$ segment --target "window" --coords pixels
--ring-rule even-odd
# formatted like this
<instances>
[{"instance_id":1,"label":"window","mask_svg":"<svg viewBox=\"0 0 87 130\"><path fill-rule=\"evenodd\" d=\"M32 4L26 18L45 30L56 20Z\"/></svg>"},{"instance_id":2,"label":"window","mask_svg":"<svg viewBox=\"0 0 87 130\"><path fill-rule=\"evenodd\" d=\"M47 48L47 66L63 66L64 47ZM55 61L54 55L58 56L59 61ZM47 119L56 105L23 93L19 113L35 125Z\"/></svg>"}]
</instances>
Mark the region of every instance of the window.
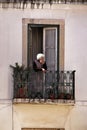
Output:
<instances>
[{"instance_id":1,"label":"window","mask_svg":"<svg viewBox=\"0 0 87 130\"><path fill-rule=\"evenodd\" d=\"M42 25L36 24L38 25L34 24L29 24L28 27L28 62L27 60L28 64L29 65L27 66L32 68L32 64L35 59L36 59L36 55L39 53L44 53L45 55L46 63L47 61L48 70L53 71L59 71L59 25L46 25L40 24Z\"/></svg>"},{"instance_id":2,"label":"window","mask_svg":"<svg viewBox=\"0 0 87 130\"><path fill-rule=\"evenodd\" d=\"M44 42L44 41L43 37L45 36L45 39L48 34L46 33L50 33L51 29L52 31L51 27L55 27L59 29L57 29L57 34L58 36L56 37L58 41L57 42L57 46L60 48L57 48L58 50L56 54L56 58L59 58L59 59L55 60L59 62L60 63L57 63L59 71L60 70L64 70L64 31L65 33L64 28L65 25L64 20L48 20L42 19L44 20L40 19L28 19L26 18L22 20L23 26L23 39L22 54L22 61L25 66L30 65L30 67L32 63L28 63L31 62L35 57L36 53L41 52L39 51L43 52L44 50L43 46ZM34 47L34 52L32 52L32 47ZM43 36L43 29L46 36L45 35ZM50 31L49 32L47 28L49 28ZM30 51L27 50L30 49ZM34 37L33 39L31 38ZM32 60L28 60L31 59L32 59ZM33 55L31 54L33 53ZM59 57L58 56L59 54ZM30 56L32 57L29 57Z\"/></svg>"}]
</instances>

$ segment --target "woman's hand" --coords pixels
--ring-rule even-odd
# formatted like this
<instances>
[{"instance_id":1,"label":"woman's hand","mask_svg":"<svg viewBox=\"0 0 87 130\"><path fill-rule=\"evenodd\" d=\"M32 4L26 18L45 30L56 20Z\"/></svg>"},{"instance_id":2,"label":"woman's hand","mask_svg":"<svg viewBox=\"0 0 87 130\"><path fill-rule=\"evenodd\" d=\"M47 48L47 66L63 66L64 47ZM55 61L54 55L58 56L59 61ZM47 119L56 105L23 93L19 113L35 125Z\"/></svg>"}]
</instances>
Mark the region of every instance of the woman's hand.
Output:
<instances>
[{"instance_id":1,"label":"woman's hand","mask_svg":"<svg viewBox=\"0 0 87 130\"><path fill-rule=\"evenodd\" d=\"M46 71L43 67L42 70L43 72L47 72Z\"/></svg>"}]
</instances>

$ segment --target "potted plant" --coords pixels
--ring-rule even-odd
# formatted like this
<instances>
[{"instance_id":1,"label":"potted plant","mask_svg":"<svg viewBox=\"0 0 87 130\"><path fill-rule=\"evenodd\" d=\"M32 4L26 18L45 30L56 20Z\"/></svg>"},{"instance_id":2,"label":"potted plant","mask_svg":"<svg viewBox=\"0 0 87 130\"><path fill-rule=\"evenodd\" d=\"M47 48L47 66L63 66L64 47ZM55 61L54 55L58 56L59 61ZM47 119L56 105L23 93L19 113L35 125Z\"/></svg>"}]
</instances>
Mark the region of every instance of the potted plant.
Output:
<instances>
[{"instance_id":1,"label":"potted plant","mask_svg":"<svg viewBox=\"0 0 87 130\"><path fill-rule=\"evenodd\" d=\"M23 98L27 96L27 92L26 94L27 89L24 88L27 88L25 84L25 83L27 79L27 73L26 73L28 69L23 66L25 65L20 65L17 63L15 63L15 66L10 65L10 66L13 70L13 74L14 86L14 98Z\"/></svg>"}]
</instances>

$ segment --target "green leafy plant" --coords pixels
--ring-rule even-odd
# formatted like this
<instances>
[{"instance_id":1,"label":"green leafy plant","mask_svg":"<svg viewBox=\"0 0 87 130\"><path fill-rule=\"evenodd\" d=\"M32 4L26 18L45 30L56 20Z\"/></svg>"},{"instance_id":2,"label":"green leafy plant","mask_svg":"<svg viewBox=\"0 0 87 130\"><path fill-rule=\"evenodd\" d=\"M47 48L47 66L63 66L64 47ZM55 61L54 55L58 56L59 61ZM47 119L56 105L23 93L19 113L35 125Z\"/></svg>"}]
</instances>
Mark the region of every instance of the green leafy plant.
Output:
<instances>
[{"instance_id":1,"label":"green leafy plant","mask_svg":"<svg viewBox=\"0 0 87 130\"><path fill-rule=\"evenodd\" d=\"M17 97L21 98L26 96L27 95L26 92L27 92L26 83L28 82L29 76L29 69L24 66L25 65L20 65L17 63L15 63L15 66L10 65L11 69L12 67L13 73L13 78L14 82L13 80L14 84L14 98Z\"/></svg>"}]
</instances>

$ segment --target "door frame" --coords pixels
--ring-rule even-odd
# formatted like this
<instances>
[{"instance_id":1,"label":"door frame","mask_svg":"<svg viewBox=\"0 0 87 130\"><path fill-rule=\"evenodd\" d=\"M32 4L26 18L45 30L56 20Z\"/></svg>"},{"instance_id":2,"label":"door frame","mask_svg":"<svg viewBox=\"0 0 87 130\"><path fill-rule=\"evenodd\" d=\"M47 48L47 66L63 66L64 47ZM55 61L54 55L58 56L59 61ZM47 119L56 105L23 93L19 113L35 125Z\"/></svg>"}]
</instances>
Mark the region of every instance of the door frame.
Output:
<instances>
[{"instance_id":1,"label":"door frame","mask_svg":"<svg viewBox=\"0 0 87 130\"><path fill-rule=\"evenodd\" d=\"M48 20L50 19L35 19L23 18L22 21L22 64L26 66L24 67L27 67L27 63L28 59L27 60L28 49L27 51L28 43L28 35L27 34L28 24L39 24L37 25L41 24L39 25L43 24L44 25L45 24L51 26L51 25L55 25L59 26L59 31L60 29L59 34L59 70L64 70L64 55L65 45L64 47L65 43L64 45L65 37L65 21L62 19L56 19L50 20L52 19Z\"/></svg>"}]
</instances>

